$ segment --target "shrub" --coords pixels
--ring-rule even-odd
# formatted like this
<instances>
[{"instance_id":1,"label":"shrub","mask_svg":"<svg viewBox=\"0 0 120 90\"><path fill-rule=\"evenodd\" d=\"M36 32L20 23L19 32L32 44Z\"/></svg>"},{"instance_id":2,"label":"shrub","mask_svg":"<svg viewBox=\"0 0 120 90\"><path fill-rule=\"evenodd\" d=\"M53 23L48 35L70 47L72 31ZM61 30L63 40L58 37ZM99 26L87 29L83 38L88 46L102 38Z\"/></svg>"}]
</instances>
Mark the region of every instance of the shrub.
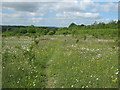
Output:
<instances>
[{"instance_id":1,"label":"shrub","mask_svg":"<svg viewBox=\"0 0 120 90\"><path fill-rule=\"evenodd\" d=\"M56 33L54 31L50 31L46 34L50 35L54 35Z\"/></svg>"}]
</instances>

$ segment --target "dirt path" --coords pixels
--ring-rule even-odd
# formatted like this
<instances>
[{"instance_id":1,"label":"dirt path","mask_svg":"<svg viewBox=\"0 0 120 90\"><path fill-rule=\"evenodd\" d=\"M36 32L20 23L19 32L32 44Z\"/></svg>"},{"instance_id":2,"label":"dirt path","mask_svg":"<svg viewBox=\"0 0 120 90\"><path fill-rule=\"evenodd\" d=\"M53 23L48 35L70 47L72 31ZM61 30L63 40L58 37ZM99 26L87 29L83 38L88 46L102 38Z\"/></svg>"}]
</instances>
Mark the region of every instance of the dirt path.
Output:
<instances>
[{"instance_id":1,"label":"dirt path","mask_svg":"<svg viewBox=\"0 0 120 90\"><path fill-rule=\"evenodd\" d=\"M55 86L53 85L57 82L56 81L53 76L52 78L50 75L50 66L51 66L53 61L51 61L55 59L53 58L56 57L56 53L58 53L58 49L60 49L57 47L60 47L61 42L62 44L61 40L59 40L54 48L54 49L53 53L51 57L47 63L46 66L47 64L48 68L46 68L47 82L46 80L46 88L54 88Z\"/></svg>"}]
</instances>

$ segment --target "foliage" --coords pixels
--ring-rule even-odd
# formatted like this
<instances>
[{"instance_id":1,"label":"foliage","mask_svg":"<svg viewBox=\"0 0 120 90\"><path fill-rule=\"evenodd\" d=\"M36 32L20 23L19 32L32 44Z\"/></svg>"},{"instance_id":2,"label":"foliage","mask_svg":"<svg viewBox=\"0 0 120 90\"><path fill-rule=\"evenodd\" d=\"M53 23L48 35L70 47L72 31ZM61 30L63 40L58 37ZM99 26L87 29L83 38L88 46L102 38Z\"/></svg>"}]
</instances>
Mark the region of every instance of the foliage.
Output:
<instances>
[{"instance_id":1,"label":"foliage","mask_svg":"<svg viewBox=\"0 0 120 90\"><path fill-rule=\"evenodd\" d=\"M26 28L28 33L36 33L35 28L32 24L31 26L29 26Z\"/></svg>"},{"instance_id":2,"label":"foliage","mask_svg":"<svg viewBox=\"0 0 120 90\"><path fill-rule=\"evenodd\" d=\"M71 31L67 30L58 30L58 32L57 30L55 34L58 35L64 35L71 34Z\"/></svg>"},{"instance_id":3,"label":"foliage","mask_svg":"<svg viewBox=\"0 0 120 90\"><path fill-rule=\"evenodd\" d=\"M26 28L20 28L19 33L20 33L24 34L28 32ZM13 31L18 31L19 30L15 30ZM15 32L13 32L13 33L14 33Z\"/></svg>"},{"instance_id":4,"label":"foliage","mask_svg":"<svg viewBox=\"0 0 120 90\"><path fill-rule=\"evenodd\" d=\"M56 33L54 31L50 31L46 34L50 35L54 35Z\"/></svg>"},{"instance_id":5,"label":"foliage","mask_svg":"<svg viewBox=\"0 0 120 90\"><path fill-rule=\"evenodd\" d=\"M22 33L19 35L28 35L26 36L35 35L39 35L37 36L44 35L55 35L53 34L60 35L64 35L66 36L68 34L72 34L72 36L76 36L74 35L81 30L88 30L88 33L90 29L95 30L101 30L105 29L103 30L112 29L117 29L118 27L118 22L116 21L112 21L108 23L102 23L104 22L99 23L95 22L94 24L90 25L83 25L85 24L78 25L74 24L76 23L71 23L68 28L66 27L61 27L57 29L55 28L41 27L37 27L33 25L26 27L14 27L12 31L11 29L13 28L7 27L6 26L6 30L4 30L5 28L4 26L3 29L5 32L3 33L4 35L2 36L14 36L20 33ZM94 34L95 37L98 37L98 34L97 36Z\"/></svg>"}]
</instances>

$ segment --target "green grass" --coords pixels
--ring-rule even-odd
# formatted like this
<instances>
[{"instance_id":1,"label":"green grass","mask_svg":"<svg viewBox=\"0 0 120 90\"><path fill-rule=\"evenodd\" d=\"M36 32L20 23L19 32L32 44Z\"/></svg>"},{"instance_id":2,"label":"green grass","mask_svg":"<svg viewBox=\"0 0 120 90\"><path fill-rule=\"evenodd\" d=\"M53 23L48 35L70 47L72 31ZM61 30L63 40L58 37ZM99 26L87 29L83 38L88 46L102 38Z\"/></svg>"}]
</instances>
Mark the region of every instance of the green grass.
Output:
<instances>
[{"instance_id":1,"label":"green grass","mask_svg":"<svg viewBox=\"0 0 120 90\"><path fill-rule=\"evenodd\" d=\"M2 50L2 58L3 78L2 84L3 88L46 88L44 87L51 88L118 88L118 53L117 55L118 48L114 39L105 39L107 40L95 38L93 39L91 38L84 40L79 37L76 37L80 40L78 41L80 42L76 43L76 38L75 38L71 36L49 36L45 35L47 36L42 36L38 38L36 38L37 42L33 39L29 37L22 36L19 38L15 37L4 37L2 43L3 41Z\"/></svg>"},{"instance_id":2,"label":"green grass","mask_svg":"<svg viewBox=\"0 0 120 90\"><path fill-rule=\"evenodd\" d=\"M87 38L91 38L92 35L92 39L96 38L107 39L116 39L114 38L118 37L118 29L90 29L86 30L88 29L84 30L85 29L81 30L77 30L76 33L78 37L82 39L84 36L87 36Z\"/></svg>"}]
</instances>

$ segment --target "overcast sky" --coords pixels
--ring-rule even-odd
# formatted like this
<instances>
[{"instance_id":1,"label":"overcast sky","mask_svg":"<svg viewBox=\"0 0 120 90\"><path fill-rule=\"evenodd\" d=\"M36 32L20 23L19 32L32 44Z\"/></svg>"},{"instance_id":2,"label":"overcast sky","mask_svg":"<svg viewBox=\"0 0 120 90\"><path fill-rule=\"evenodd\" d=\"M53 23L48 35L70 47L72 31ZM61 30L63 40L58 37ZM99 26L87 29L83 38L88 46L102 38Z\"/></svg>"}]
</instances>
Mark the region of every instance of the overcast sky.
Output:
<instances>
[{"instance_id":1,"label":"overcast sky","mask_svg":"<svg viewBox=\"0 0 120 90\"><path fill-rule=\"evenodd\" d=\"M95 22L95 21L100 22L104 22L106 23L111 21L112 20L117 20L118 18L118 5L117 1L119 0L103 0L105 1L99 0L60 0L62 1L56 0L18 0L20 1L12 0L3 0L2 4L2 8L0 8L0 12L2 12L2 25L26 25L45 26L52 26L63 27L67 26L71 23L73 22L77 24L91 24Z\"/></svg>"}]
</instances>

